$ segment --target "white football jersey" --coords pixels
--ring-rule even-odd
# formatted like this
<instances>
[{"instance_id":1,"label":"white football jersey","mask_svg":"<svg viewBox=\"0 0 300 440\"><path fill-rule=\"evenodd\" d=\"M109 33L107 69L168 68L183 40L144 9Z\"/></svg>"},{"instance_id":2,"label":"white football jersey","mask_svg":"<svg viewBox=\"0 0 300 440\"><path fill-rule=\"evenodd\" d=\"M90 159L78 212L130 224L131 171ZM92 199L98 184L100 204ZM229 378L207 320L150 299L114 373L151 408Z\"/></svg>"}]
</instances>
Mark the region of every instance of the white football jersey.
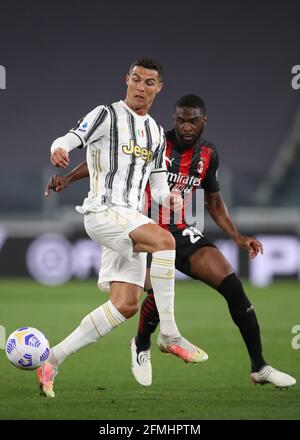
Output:
<instances>
[{"instance_id":1,"label":"white football jersey","mask_svg":"<svg viewBox=\"0 0 300 440\"><path fill-rule=\"evenodd\" d=\"M150 173L155 172L166 171L165 160L165 138L163 129L149 115L141 116L132 111L122 100L107 106L102 105L97 107L79 121L77 128L70 130L80 138L83 147L87 147L87 161L90 177L90 190L86 199L78 210L83 213L101 211L106 206L125 206L138 210L142 210L144 192Z\"/></svg>"}]
</instances>

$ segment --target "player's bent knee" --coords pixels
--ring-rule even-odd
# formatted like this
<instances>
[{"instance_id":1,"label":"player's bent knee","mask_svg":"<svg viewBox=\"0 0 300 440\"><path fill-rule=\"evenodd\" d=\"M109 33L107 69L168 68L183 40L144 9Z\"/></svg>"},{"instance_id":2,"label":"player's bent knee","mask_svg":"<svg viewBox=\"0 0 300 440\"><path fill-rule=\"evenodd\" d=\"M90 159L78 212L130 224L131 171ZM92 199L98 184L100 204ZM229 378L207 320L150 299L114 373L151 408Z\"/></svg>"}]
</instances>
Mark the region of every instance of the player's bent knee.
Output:
<instances>
[{"instance_id":1,"label":"player's bent knee","mask_svg":"<svg viewBox=\"0 0 300 440\"><path fill-rule=\"evenodd\" d=\"M176 247L176 243L174 238L172 234L167 231L163 231L163 233L158 237L157 238L157 243L156 241L157 247L156 251L169 250L174 250Z\"/></svg>"},{"instance_id":2,"label":"player's bent knee","mask_svg":"<svg viewBox=\"0 0 300 440\"><path fill-rule=\"evenodd\" d=\"M137 313L139 309L139 304L137 303L133 303L135 304L124 304L117 307L118 311L127 319L131 318L132 317Z\"/></svg>"},{"instance_id":3,"label":"player's bent knee","mask_svg":"<svg viewBox=\"0 0 300 440\"><path fill-rule=\"evenodd\" d=\"M239 278L235 273L231 273L229 276L225 277L219 286L217 290L229 301L238 303L245 302L250 304L248 299L244 291L243 286L240 279Z\"/></svg>"}]
</instances>

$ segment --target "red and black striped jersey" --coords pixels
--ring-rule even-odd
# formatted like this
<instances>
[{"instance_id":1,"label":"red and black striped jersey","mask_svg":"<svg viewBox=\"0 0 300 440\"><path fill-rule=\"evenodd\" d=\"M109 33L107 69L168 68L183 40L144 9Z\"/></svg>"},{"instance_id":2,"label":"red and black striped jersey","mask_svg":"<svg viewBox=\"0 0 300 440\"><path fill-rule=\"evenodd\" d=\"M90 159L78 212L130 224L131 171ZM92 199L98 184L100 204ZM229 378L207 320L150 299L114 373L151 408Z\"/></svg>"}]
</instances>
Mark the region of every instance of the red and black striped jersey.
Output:
<instances>
[{"instance_id":1,"label":"red and black striped jersey","mask_svg":"<svg viewBox=\"0 0 300 440\"><path fill-rule=\"evenodd\" d=\"M170 190L179 190L184 198L189 197L191 201L193 192L199 188L209 192L216 192L220 189L217 175L219 158L217 151L214 145L200 137L192 147L184 147L178 143L178 141L175 130L166 132L167 147L166 145L166 156L167 176ZM146 188L147 193L148 207L147 215L165 228L171 231L182 230L188 226L184 219L184 209L182 212L181 219L174 221L174 215L164 215L164 208L161 206L154 207L155 203L151 198L150 184ZM166 224L165 218L169 218Z\"/></svg>"}]
</instances>

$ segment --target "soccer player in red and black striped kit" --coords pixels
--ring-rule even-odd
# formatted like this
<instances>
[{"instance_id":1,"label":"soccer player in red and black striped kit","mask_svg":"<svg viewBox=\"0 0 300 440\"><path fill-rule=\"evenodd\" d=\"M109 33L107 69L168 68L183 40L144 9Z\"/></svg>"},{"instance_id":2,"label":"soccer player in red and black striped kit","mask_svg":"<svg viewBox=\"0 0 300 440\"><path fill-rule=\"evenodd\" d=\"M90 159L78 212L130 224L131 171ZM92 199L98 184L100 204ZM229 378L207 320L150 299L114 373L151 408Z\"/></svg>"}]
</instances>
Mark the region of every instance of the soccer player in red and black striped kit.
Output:
<instances>
[{"instance_id":1,"label":"soccer player in red and black striped kit","mask_svg":"<svg viewBox=\"0 0 300 440\"><path fill-rule=\"evenodd\" d=\"M166 133L167 146L166 151L166 158L170 190L181 191L184 198L198 188L203 188L208 212L217 225L242 248L247 250L250 258L254 258L259 252L263 253L263 246L258 240L240 234L231 219L221 195L217 174L219 162L217 151L213 144L204 139L203 130L207 121L205 105L200 97L193 95L185 95L177 101L174 114L174 129ZM176 269L185 274L210 286L219 292L226 300L232 319L239 329L249 354L251 365L251 378L254 383L271 383L279 387L287 387L296 383L294 378L275 369L266 363L263 356L259 325L254 309L245 293L241 282L224 256L216 246L204 236L201 231L185 222L184 213L179 221L170 216L168 223L164 224L161 206L159 208L159 224L170 231L176 240ZM137 336L131 340L132 367L133 375L142 386L149 386L152 382L152 373L150 352L151 336L159 324L159 318L149 277L151 254L148 254L148 267L145 288L147 295L142 305ZM87 175L83 163L66 176L52 176L47 187L46 194L51 189L59 192L70 183ZM148 200L152 199L148 188Z\"/></svg>"},{"instance_id":2,"label":"soccer player in red and black striped kit","mask_svg":"<svg viewBox=\"0 0 300 440\"><path fill-rule=\"evenodd\" d=\"M209 213L216 224L242 248L248 250L250 258L254 258L259 252L263 252L262 244L258 240L240 234L231 219L221 195L217 174L219 162L217 149L203 137L203 130L207 121L205 105L200 97L193 95L185 95L177 101L173 117L174 121L174 129L166 133L167 144L166 153L169 186L171 190L180 190L184 196L200 187L204 190L206 205ZM271 382L278 386L289 386L294 384L295 380L290 376L273 369L263 358L259 326L254 309L245 293L241 282L220 250L199 231L185 223L184 212L180 222L174 222L171 215L169 224L163 224L160 206L159 223L170 231L176 240L176 269L183 273L212 287L226 299L232 319L239 329L248 351L251 363L251 379L256 383ZM152 377L150 358L150 338L159 323L159 319L152 290L149 281L149 270L145 286L148 294L142 305L141 310L137 336L131 340L132 364L132 371L137 381L143 385L150 385ZM150 267L151 255L148 254L148 266Z\"/></svg>"}]
</instances>

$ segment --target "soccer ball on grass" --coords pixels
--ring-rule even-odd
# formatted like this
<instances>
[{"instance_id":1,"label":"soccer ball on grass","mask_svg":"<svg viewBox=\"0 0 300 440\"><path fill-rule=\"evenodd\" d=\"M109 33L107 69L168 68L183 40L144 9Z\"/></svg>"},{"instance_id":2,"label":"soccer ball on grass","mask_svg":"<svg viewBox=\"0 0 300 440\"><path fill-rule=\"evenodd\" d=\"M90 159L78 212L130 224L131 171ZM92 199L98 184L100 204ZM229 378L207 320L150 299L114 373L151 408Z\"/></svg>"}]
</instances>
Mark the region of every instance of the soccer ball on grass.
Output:
<instances>
[{"instance_id":1,"label":"soccer ball on grass","mask_svg":"<svg viewBox=\"0 0 300 440\"><path fill-rule=\"evenodd\" d=\"M47 359L49 355L49 343L43 333L32 327L24 327L16 330L8 337L5 350L8 359L15 367L26 370L32 370L37 368L43 364Z\"/></svg>"}]
</instances>

